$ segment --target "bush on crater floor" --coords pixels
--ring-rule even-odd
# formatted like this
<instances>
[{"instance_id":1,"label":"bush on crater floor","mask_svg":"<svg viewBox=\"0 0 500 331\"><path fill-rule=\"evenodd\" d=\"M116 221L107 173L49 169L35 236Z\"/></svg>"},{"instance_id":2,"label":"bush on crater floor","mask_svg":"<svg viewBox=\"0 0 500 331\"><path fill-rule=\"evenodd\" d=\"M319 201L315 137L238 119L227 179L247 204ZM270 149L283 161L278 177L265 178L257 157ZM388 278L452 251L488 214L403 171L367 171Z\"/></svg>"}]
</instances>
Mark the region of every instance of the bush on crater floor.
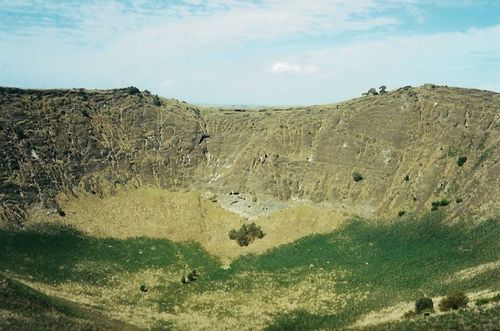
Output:
<instances>
[{"instance_id":1,"label":"bush on crater floor","mask_svg":"<svg viewBox=\"0 0 500 331\"><path fill-rule=\"evenodd\" d=\"M257 239L262 239L265 235L260 226L257 226L254 222L249 224L245 224L238 230L232 229L229 233L229 238L232 240L236 240L240 246L247 246L251 243Z\"/></svg>"},{"instance_id":2,"label":"bush on crater floor","mask_svg":"<svg viewBox=\"0 0 500 331\"><path fill-rule=\"evenodd\" d=\"M423 297L416 300L415 305L415 310L416 314L420 314L426 312L433 312L434 310L434 306L432 298L427 297Z\"/></svg>"},{"instance_id":3,"label":"bush on crater floor","mask_svg":"<svg viewBox=\"0 0 500 331\"><path fill-rule=\"evenodd\" d=\"M455 310L466 307L468 303L468 299L466 295L462 292L454 292L449 294L440 301L439 307L441 311Z\"/></svg>"}]
</instances>

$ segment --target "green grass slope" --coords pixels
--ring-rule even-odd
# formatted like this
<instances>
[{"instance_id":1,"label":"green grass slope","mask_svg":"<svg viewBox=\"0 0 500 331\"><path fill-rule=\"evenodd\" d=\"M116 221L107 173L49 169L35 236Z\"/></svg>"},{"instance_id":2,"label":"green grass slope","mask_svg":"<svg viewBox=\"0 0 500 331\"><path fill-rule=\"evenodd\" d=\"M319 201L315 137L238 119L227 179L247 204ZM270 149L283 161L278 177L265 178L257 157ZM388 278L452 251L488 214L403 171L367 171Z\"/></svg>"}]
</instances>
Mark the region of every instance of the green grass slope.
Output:
<instances>
[{"instance_id":1,"label":"green grass slope","mask_svg":"<svg viewBox=\"0 0 500 331\"><path fill-rule=\"evenodd\" d=\"M422 318L385 323L379 325L363 328L366 331L404 330L412 331L427 330L473 330L492 331L500 329L500 306L488 307L476 309L462 310L441 315L433 316Z\"/></svg>"},{"instance_id":2,"label":"green grass slope","mask_svg":"<svg viewBox=\"0 0 500 331\"><path fill-rule=\"evenodd\" d=\"M314 235L259 255L248 255L235 260L229 268L222 267L217 258L209 255L196 243L175 243L165 240L142 238L122 240L89 237L69 228L47 228L38 231L0 230L0 269L10 276L21 279L43 293L89 306L105 315L140 327L187 330L196 329L254 329L285 330L336 329L349 327L365 315L405 301L412 301L424 295L439 296L454 288L470 293L487 290L491 292L500 292L499 266L495 264L500 258L500 224L498 219L485 221L477 225L466 223L448 224L439 210L419 219L406 216L392 222L373 222L357 219L348 222L340 229L328 234ZM466 316L496 323L495 311L485 307L479 313L471 312ZM461 323L462 314L428 320L435 325ZM179 279L192 269L197 269L201 276L195 283L183 285ZM483 265L491 266L463 276L463 271ZM25 312L25 305L8 308L21 316ZM403 321L411 327L420 321ZM147 292L139 291L141 284L148 288ZM28 302L38 302L36 297L28 297Z\"/></svg>"},{"instance_id":3,"label":"green grass slope","mask_svg":"<svg viewBox=\"0 0 500 331\"><path fill-rule=\"evenodd\" d=\"M482 273L471 279L446 282L453 274L463 269L500 259L500 224L498 220L487 221L475 227L462 224L448 225L442 221L443 214L432 213L421 219L409 219L392 223L375 224L360 220L351 221L339 231L331 234L311 236L293 244L276 249L268 254L243 258L235 263L235 269L274 272L286 278L295 271L294 277L305 277L312 269L319 268L332 272L339 269L347 271L341 281L335 284L338 293L368 293L364 296L353 297L338 313L331 315L316 315L300 310L279 317L269 329L306 329L343 327L355 321L361 314L386 307L401 301L412 301L424 295L443 295L449 290L458 288L467 292L488 289L496 291L500 290L500 280L497 269Z\"/></svg>"},{"instance_id":4,"label":"green grass slope","mask_svg":"<svg viewBox=\"0 0 500 331\"><path fill-rule=\"evenodd\" d=\"M86 309L67 301L50 297L0 273L0 330L138 330L133 326L120 321L112 320L97 312Z\"/></svg>"}]
</instances>

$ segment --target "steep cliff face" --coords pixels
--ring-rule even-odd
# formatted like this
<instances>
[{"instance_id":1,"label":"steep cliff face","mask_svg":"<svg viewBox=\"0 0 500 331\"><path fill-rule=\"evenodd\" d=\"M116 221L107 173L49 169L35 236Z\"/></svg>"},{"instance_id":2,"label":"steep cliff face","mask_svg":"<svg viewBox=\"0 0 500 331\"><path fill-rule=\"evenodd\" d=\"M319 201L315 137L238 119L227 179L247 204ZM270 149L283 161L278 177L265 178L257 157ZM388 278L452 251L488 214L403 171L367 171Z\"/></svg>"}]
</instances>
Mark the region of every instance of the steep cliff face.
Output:
<instances>
[{"instance_id":1,"label":"steep cliff face","mask_svg":"<svg viewBox=\"0 0 500 331\"><path fill-rule=\"evenodd\" d=\"M101 91L85 90L27 90L0 88L0 213L5 223L22 224L29 208L45 208L50 212L64 213L54 198L61 192L77 196L84 192L101 197L112 195L123 188L153 185L170 190L187 189L209 193L228 209L253 216L273 205L285 206L292 201L308 201L349 214L359 214L366 217L394 216L401 211L421 213L431 210L431 201L448 199L448 205L434 208L446 208L452 217L488 218L500 214L500 133L500 95L493 92L429 86L420 88L403 88L385 95L364 97L333 105L288 109L232 110L206 109L169 99L158 100L147 91L140 92L133 88ZM352 176L356 171L363 179L355 181Z\"/></svg>"},{"instance_id":2,"label":"steep cliff face","mask_svg":"<svg viewBox=\"0 0 500 331\"><path fill-rule=\"evenodd\" d=\"M496 216L500 210L499 195L500 156L498 152L500 121L500 98L498 94L484 91L430 87L414 89L401 89L386 95L360 98L336 105L284 110L269 110L258 112L202 112L206 130L212 136L207 142L209 157L201 177L214 179L211 184L216 188L227 187L226 191L235 190L259 194L264 193L281 199L300 198L327 203L338 209L367 216L387 214L394 215L403 210L421 212L430 210L433 200L447 199L451 202L447 208L455 215ZM363 180L353 181L353 172L361 174Z\"/></svg>"},{"instance_id":3,"label":"steep cliff face","mask_svg":"<svg viewBox=\"0 0 500 331\"><path fill-rule=\"evenodd\" d=\"M68 90L53 90L39 91L2 88L0 92L0 145L0 199L3 210L3 217L11 222L23 223L27 207L41 207L53 212L59 211L55 198L60 191L76 195L81 190L101 196L109 195L126 185L156 184L160 186L173 188L186 186L200 158L196 140L199 130L199 111L189 105L173 101L166 102L165 106L156 106L153 95L129 89L102 91Z\"/></svg>"}]
</instances>

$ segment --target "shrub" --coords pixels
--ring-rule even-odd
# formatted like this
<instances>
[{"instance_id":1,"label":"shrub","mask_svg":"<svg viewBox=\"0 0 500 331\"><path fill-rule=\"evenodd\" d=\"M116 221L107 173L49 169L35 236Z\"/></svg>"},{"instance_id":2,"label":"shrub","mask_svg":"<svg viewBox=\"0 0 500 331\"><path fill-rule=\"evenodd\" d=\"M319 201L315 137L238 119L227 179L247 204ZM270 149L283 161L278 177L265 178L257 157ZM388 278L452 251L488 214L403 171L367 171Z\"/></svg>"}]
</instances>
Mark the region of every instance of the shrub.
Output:
<instances>
[{"instance_id":1,"label":"shrub","mask_svg":"<svg viewBox=\"0 0 500 331\"><path fill-rule=\"evenodd\" d=\"M426 297L422 297L424 298L419 298L415 303L415 313L418 314L425 313L423 312L430 311L434 311L434 307L432 298Z\"/></svg>"},{"instance_id":2,"label":"shrub","mask_svg":"<svg viewBox=\"0 0 500 331\"><path fill-rule=\"evenodd\" d=\"M153 98L153 104L156 106L161 106L161 101L159 97L157 96L159 95L154 95Z\"/></svg>"},{"instance_id":3,"label":"shrub","mask_svg":"<svg viewBox=\"0 0 500 331\"><path fill-rule=\"evenodd\" d=\"M186 275L182 276L181 281L182 284L188 284L195 281L199 278L199 274L197 273L196 268Z\"/></svg>"},{"instance_id":4,"label":"shrub","mask_svg":"<svg viewBox=\"0 0 500 331\"><path fill-rule=\"evenodd\" d=\"M19 140L23 140L23 139L27 138L26 134L25 134L23 129L21 127L17 126L16 125L13 129L14 132Z\"/></svg>"},{"instance_id":5,"label":"shrub","mask_svg":"<svg viewBox=\"0 0 500 331\"><path fill-rule=\"evenodd\" d=\"M406 213L406 211L402 210L398 212L398 216L401 217L405 215Z\"/></svg>"},{"instance_id":6,"label":"shrub","mask_svg":"<svg viewBox=\"0 0 500 331\"><path fill-rule=\"evenodd\" d=\"M457 161L457 165L461 167L462 166L464 165L467 160L467 157L465 156L460 156Z\"/></svg>"},{"instance_id":7,"label":"shrub","mask_svg":"<svg viewBox=\"0 0 500 331\"><path fill-rule=\"evenodd\" d=\"M462 198L457 198L456 201L456 203L460 203L464 201L463 200Z\"/></svg>"},{"instance_id":8,"label":"shrub","mask_svg":"<svg viewBox=\"0 0 500 331\"><path fill-rule=\"evenodd\" d=\"M238 230L232 229L229 233L229 238L236 241L241 246L247 246L251 243L256 239L262 239L265 235L260 226L257 226L254 222L249 224L245 224Z\"/></svg>"},{"instance_id":9,"label":"shrub","mask_svg":"<svg viewBox=\"0 0 500 331\"><path fill-rule=\"evenodd\" d=\"M353 171L352 177L355 182L359 182L359 181L363 180L363 177L359 172L355 171L354 173Z\"/></svg>"},{"instance_id":10,"label":"shrub","mask_svg":"<svg viewBox=\"0 0 500 331\"><path fill-rule=\"evenodd\" d=\"M446 199L441 199L443 200L438 200L432 201L431 206L432 204L431 210L433 211L438 210L439 207L444 206L448 206L450 202L450 201Z\"/></svg>"},{"instance_id":11,"label":"shrub","mask_svg":"<svg viewBox=\"0 0 500 331\"><path fill-rule=\"evenodd\" d=\"M138 94L140 94L141 93L139 89L137 87L131 86L127 88L129 94L133 95Z\"/></svg>"},{"instance_id":12,"label":"shrub","mask_svg":"<svg viewBox=\"0 0 500 331\"><path fill-rule=\"evenodd\" d=\"M466 307L468 303L468 299L466 295L462 292L454 292L447 295L447 296L442 299L439 305L439 309L442 311L455 310Z\"/></svg>"}]
</instances>

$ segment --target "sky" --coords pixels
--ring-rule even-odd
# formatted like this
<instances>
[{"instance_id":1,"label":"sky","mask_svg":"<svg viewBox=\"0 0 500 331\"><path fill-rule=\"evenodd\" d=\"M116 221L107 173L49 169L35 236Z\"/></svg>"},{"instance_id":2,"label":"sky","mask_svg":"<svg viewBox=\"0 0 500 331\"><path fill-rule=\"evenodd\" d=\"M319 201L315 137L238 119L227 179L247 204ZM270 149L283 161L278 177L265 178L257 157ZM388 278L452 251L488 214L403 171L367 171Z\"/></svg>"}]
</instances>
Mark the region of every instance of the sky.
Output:
<instances>
[{"instance_id":1,"label":"sky","mask_svg":"<svg viewBox=\"0 0 500 331\"><path fill-rule=\"evenodd\" d=\"M135 86L165 97L179 99L198 104L255 105L304 105L331 103L359 96L371 87L387 86L389 90L408 85L417 86L427 83L500 91L500 0L210 0L158 0L96 1L0 0L0 85L27 88L112 88Z\"/></svg>"}]
</instances>

